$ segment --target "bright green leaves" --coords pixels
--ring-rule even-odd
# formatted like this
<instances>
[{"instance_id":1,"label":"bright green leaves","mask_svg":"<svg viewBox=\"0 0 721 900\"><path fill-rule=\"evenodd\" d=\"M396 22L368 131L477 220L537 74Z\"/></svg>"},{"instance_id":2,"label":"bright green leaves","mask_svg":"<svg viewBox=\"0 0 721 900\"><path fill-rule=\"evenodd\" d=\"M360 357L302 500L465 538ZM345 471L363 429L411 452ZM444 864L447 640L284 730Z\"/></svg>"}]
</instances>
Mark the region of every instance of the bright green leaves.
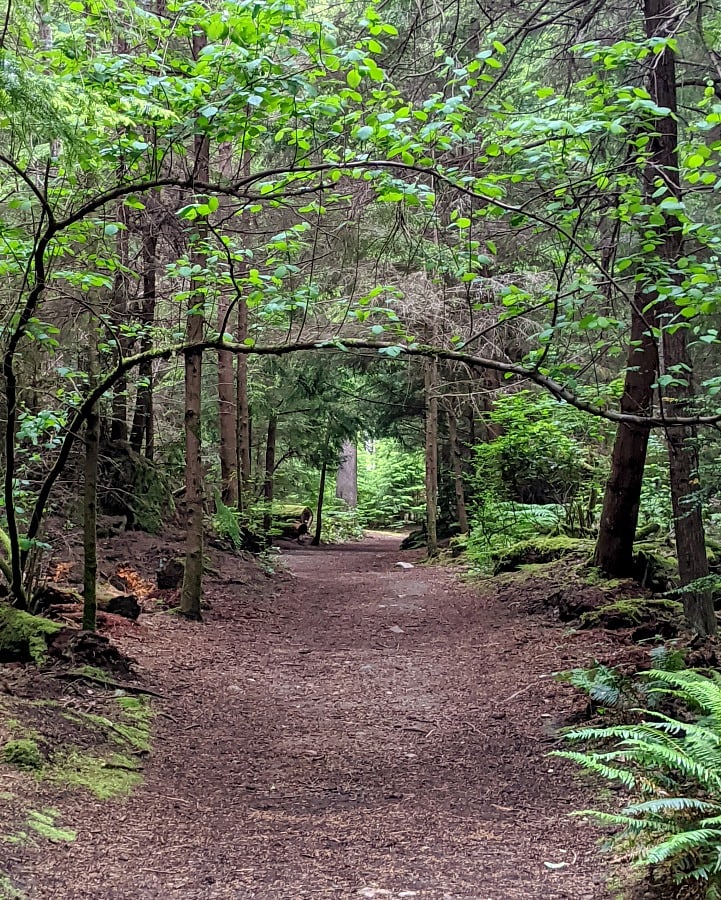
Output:
<instances>
[{"instance_id":1,"label":"bright green leaves","mask_svg":"<svg viewBox=\"0 0 721 900\"><path fill-rule=\"evenodd\" d=\"M177 211L177 215L181 218L190 221L209 216L217 210L219 206L219 200L217 196L211 196L206 200L185 205Z\"/></svg>"}]
</instances>

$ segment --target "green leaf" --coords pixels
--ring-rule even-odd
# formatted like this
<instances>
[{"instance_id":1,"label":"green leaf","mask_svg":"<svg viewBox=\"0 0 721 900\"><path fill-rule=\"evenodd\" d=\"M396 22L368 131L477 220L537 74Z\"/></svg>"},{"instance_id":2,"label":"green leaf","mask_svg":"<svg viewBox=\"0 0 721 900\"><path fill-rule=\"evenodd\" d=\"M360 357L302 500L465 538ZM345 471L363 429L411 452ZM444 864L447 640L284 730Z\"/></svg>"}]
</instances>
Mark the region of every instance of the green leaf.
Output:
<instances>
[{"instance_id":1,"label":"green leaf","mask_svg":"<svg viewBox=\"0 0 721 900\"><path fill-rule=\"evenodd\" d=\"M361 83L362 77L360 73L357 69L353 69L348 72L346 79L349 86L354 89L358 87Z\"/></svg>"}]
</instances>

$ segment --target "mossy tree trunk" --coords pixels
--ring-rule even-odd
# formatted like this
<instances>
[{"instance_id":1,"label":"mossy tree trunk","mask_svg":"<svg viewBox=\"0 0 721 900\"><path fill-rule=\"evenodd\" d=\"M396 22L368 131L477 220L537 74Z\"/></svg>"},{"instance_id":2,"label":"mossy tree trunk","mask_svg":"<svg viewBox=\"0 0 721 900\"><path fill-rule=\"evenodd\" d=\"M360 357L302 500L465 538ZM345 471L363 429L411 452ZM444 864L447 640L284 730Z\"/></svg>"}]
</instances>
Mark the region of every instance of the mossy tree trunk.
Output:
<instances>
[{"instance_id":1,"label":"mossy tree trunk","mask_svg":"<svg viewBox=\"0 0 721 900\"><path fill-rule=\"evenodd\" d=\"M695 428L667 428L671 490L680 581L685 586L709 575L698 470L698 452ZM667 196L680 201L682 197L679 175L677 93L674 50L668 47L656 55L650 67L650 95L657 107L668 110L668 114L658 116L650 143L649 180L663 181ZM679 311L670 294L666 293L658 306L658 318L663 324L662 338L663 360L659 376L672 375L670 381L663 389L663 407L675 415L692 414L695 395L692 364L688 348L688 331L679 320ZM707 591L694 591L684 596L684 611L689 624L701 637L715 634L717 627L712 594ZM677 271L678 260L683 256L683 231L680 221L672 214L664 213L664 226L656 228L659 242L657 253L667 270ZM646 34L650 38L667 36L669 23L675 22L679 9L673 0L644 0Z\"/></svg>"},{"instance_id":2,"label":"mossy tree trunk","mask_svg":"<svg viewBox=\"0 0 721 900\"><path fill-rule=\"evenodd\" d=\"M86 419L85 438L84 492L83 513L83 545L84 553L83 576L83 608L82 629L95 632L97 603L96 589L97 585L97 497L100 420L96 403L91 409ZM92 317L90 317L88 333L88 373L91 385L97 381L99 371L97 353L97 339Z\"/></svg>"},{"instance_id":3,"label":"mossy tree trunk","mask_svg":"<svg viewBox=\"0 0 721 900\"><path fill-rule=\"evenodd\" d=\"M180 603L180 613L189 619L200 620L201 612L204 537L203 532L203 489L201 447L201 401L202 351L190 350L185 352L185 431L186 453L185 478L186 500L186 545L185 568ZM187 342L191 344L202 340L204 323L206 246L208 225L200 218L191 255L191 267L198 266L198 273L194 278L197 288L191 296L186 332ZM208 183L210 168L210 150L208 137L198 133L195 138L195 172L198 180ZM207 42L204 33L196 32L193 41L193 55L196 60Z\"/></svg>"}]
</instances>

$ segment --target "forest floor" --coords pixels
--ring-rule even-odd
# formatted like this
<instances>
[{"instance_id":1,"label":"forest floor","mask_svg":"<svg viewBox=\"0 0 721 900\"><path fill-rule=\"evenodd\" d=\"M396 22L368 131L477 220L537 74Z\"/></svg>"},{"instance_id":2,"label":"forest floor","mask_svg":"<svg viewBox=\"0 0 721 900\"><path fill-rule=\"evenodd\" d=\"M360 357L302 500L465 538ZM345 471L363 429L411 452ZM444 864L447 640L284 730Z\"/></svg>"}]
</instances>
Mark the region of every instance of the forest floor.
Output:
<instances>
[{"instance_id":1,"label":"forest floor","mask_svg":"<svg viewBox=\"0 0 721 900\"><path fill-rule=\"evenodd\" d=\"M617 645L608 632L574 630L524 609L521 597L489 580L475 586L463 581L455 568L419 565L419 553L400 553L398 536L370 535L362 543L328 547L295 546L282 555L286 573L269 578L227 553L206 588L210 606L202 624L187 622L159 609L145 611L138 623L114 630L113 640L134 659L143 684L156 692L152 752L143 760L144 782L126 799L100 801L85 791L46 783L0 765L0 794L17 813L19 801L60 811L62 824L77 830L77 840L0 844L0 869L27 899L147 900L220 900L224 898L426 898L455 900L606 900L611 863L597 848L598 832L569 813L597 802L588 786L568 764L547 754L558 745L557 729L579 705L571 688L552 679L552 672L607 658ZM147 536L126 536L106 544L106 562L149 567ZM23 670L17 669L6 687L12 695L23 696Z\"/></svg>"}]
</instances>

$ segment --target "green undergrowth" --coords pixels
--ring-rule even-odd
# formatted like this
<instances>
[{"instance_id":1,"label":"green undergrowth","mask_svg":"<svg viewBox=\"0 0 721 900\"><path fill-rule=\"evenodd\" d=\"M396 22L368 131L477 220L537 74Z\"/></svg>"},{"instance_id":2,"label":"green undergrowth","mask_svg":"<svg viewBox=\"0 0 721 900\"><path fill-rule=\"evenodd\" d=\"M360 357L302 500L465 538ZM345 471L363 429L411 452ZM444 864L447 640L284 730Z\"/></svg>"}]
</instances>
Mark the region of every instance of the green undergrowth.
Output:
<instances>
[{"instance_id":1,"label":"green undergrowth","mask_svg":"<svg viewBox=\"0 0 721 900\"><path fill-rule=\"evenodd\" d=\"M127 697L120 697L116 699L121 709L121 716L119 721L115 721L105 716L77 711L63 713L63 717L70 721L96 729L107 736L110 741L134 752L148 753L151 747L150 728L152 714L148 704L139 698Z\"/></svg>"},{"instance_id":2,"label":"green undergrowth","mask_svg":"<svg viewBox=\"0 0 721 900\"><path fill-rule=\"evenodd\" d=\"M587 558L593 551L593 542L587 539L573 538L561 535L554 536L542 536L518 542L505 549L492 553L490 557L494 574L516 570L523 565L549 563L567 557Z\"/></svg>"},{"instance_id":3,"label":"green undergrowth","mask_svg":"<svg viewBox=\"0 0 721 900\"><path fill-rule=\"evenodd\" d=\"M0 747L0 765L14 768L39 781L87 791L100 800L125 797L143 781L141 758L150 751L153 712L146 696L106 696L100 699L103 714L68 708L55 701L30 701L13 698L3 705L3 712L11 712L3 721L9 737ZM42 815L27 811L28 821L17 833L4 836L0 827L0 839L21 842L30 832L50 840L74 840L74 834L67 829L57 829L51 811L44 810Z\"/></svg>"},{"instance_id":4,"label":"green undergrowth","mask_svg":"<svg viewBox=\"0 0 721 900\"><path fill-rule=\"evenodd\" d=\"M143 781L142 758L150 751L153 713L147 696L137 697L95 689L97 713L70 708L55 700L29 700L12 697L3 700L0 708L6 739L0 746L0 773L15 769L24 774L13 794L8 794L14 820L0 825L0 859L3 843L21 845L46 840L52 842L72 842L77 838L73 827L59 824L61 812L50 807L37 810L28 808L29 786L35 780L50 786L86 791L101 801L126 797ZM0 900L21 900L25 897L0 870ZM97 683L104 672L92 669L92 679Z\"/></svg>"},{"instance_id":5,"label":"green undergrowth","mask_svg":"<svg viewBox=\"0 0 721 900\"><path fill-rule=\"evenodd\" d=\"M617 599L594 610L583 614L580 619L581 627L589 627L624 628L639 625L652 619L672 625L676 623L680 624L683 614L683 605L678 601L663 597L626 597Z\"/></svg>"},{"instance_id":6,"label":"green undergrowth","mask_svg":"<svg viewBox=\"0 0 721 900\"><path fill-rule=\"evenodd\" d=\"M716 900L721 896L721 869L719 851L721 844L721 674L712 670L684 669L677 650L664 657L657 651L653 662L664 667L642 672L632 679L613 669L598 665L593 670L568 672L565 678L616 714L613 724L594 725L566 731L563 738L574 748L552 753L575 763L601 783L614 783L623 789L624 803L605 808L584 810L579 813L594 820L610 834L611 847L648 874L649 879L658 889L658 895Z\"/></svg>"}]
</instances>

